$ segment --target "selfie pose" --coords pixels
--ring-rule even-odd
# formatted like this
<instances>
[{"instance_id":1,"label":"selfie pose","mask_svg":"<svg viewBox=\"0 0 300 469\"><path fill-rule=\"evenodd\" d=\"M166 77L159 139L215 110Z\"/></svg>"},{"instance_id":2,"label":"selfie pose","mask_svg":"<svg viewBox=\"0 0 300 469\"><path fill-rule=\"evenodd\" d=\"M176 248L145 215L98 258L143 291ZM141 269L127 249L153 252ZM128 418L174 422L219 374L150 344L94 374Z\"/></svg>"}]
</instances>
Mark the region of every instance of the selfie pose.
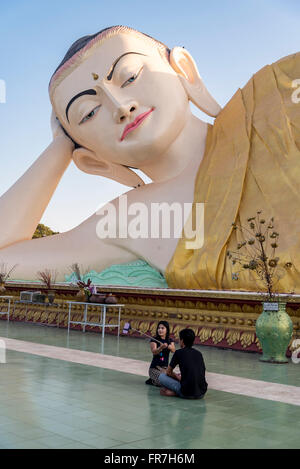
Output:
<instances>
[{"instance_id":1,"label":"selfie pose","mask_svg":"<svg viewBox=\"0 0 300 469\"><path fill-rule=\"evenodd\" d=\"M175 344L169 336L170 330L168 321L160 321L158 324L155 336L150 342L150 346L153 357L149 370L149 380L146 381L146 384L151 384L156 386L160 386L159 377L161 373L165 373L167 369L169 362L169 356L170 352L175 353Z\"/></svg>"}]
</instances>

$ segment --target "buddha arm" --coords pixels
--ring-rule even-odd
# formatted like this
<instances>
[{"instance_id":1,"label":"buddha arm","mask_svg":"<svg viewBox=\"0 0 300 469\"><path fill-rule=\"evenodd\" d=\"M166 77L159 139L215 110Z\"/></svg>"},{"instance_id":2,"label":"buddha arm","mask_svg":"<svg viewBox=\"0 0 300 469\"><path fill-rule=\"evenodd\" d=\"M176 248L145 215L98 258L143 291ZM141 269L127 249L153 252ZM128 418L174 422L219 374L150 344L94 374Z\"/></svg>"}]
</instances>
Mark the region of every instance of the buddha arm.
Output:
<instances>
[{"instance_id":1,"label":"buddha arm","mask_svg":"<svg viewBox=\"0 0 300 469\"><path fill-rule=\"evenodd\" d=\"M51 236L23 241L7 247L0 249L0 258L2 262L10 266L17 265L13 272L13 278L23 280L35 280L37 272L46 268L57 271L57 282L65 282L65 274L70 275L70 266L76 262L84 270L88 271L95 270L99 272L108 267L114 264L131 262L137 260L136 255L121 247L113 246L96 237L96 230L90 230L90 225L86 226L82 225L70 231Z\"/></svg>"},{"instance_id":2,"label":"buddha arm","mask_svg":"<svg viewBox=\"0 0 300 469\"><path fill-rule=\"evenodd\" d=\"M31 239L34 232L56 188L61 178L71 161L73 148L73 143L62 135L55 139L17 182L5 193L0 197L0 249L4 247L20 241Z\"/></svg>"}]
</instances>

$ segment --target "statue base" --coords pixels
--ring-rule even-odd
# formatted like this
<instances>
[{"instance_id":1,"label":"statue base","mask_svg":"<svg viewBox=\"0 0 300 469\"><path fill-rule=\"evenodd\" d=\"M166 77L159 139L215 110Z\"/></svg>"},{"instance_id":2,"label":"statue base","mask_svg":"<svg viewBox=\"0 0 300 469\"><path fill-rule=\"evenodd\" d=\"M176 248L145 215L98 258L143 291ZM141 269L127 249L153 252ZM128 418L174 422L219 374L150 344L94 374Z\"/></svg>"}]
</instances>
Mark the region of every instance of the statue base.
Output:
<instances>
[{"instance_id":1,"label":"statue base","mask_svg":"<svg viewBox=\"0 0 300 469\"><path fill-rule=\"evenodd\" d=\"M125 304L121 318L121 333L125 322L130 322L133 328L150 335L154 335L159 320L168 320L172 337L178 341L179 331L184 328L188 327L194 330L196 337L196 344L243 351L261 353L261 346L256 336L255 329L256 320L262 311L262 299L261 294L253 292L200 290L182 290L151 288L106 286L97 286L99 293L111 293L116 296L119 304ZM39 304L26 305L17 303L10 316L10 320L31 322L66 328L68 321L68 300L76 300L78 288L65 284L58 284L53 289L55 293L55 304L46 306ZM286 310L293 322L293 336L289 345L289 351L293 340L300 334L300 295L293 295L292 301L287 304ZM43 291L43 287L36 283L17 283L12 281L6 284L6 294L14 296L15 300L19 300L21 291L36 290ZM108 322L114 323L117 313L112 304L107 309ZM78 305L74 311L73 321L80 320L83 313L83 305ZM96 320L97 308L91 304L89 318L93 323L93 316ZM6 306L5 301L0 299L0 310L5 310ZM85 329L100 333L100 328L89 327ZM130 331L128 336L141 337L137 332ZM117 334L117 330L111 329L111 333ZM80 329L80 325L73 328ZM0 317L5 320L5 315Z\"/></svg>"}]
</instances>

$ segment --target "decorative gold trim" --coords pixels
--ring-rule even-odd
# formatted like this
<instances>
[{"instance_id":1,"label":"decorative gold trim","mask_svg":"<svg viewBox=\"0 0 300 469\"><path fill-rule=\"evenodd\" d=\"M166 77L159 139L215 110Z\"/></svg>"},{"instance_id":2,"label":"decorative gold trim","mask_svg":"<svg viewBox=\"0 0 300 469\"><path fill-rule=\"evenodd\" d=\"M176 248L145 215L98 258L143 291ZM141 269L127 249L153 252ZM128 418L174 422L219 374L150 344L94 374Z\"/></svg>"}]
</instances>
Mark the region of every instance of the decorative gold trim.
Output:
<instances>
[{"instance_id":1,"label":"decorative gold trim","mask_svg":"<svg viewBox=\"0 0 300 469\"><path fill-rule=\"evenodd\" d=\"M126 322L130 322L132 327L153 336L155 333L158 321L163 318L169 322L171 334L178 340L180 330L186 327L192 328L195 332L198 343L215 346L220 346L221 341L224 347L246 350L260 351L261 347L255 333L255 323L262 309L261 303L247 300L243 302L240 293L230 292L236 297L228 299L220 296L222 292L218 292L215 298L205 298L203 292L172 291L174 296L170 297L171 291L164 290L141 289L125 287L101 287L101 291L114 293L118 298L119 303L125 304L121 318L121 333ZM31 305L15 304L15 312L11 307L11 320L39 322L67 328L68 318L68 305L66 301L74 299L76 295L76 289L65 286L57 286L56 291L55 304L46 306L40 305ZM293 339L300 335L300 300L299 303L289 304L287 310L294 324L294 332ZM23 290L42 288L39 286L10 284L7 288L7 294L19 299L19 292ZM71 317L75 320L81 319L83 314L83 305L75 305ZM110 323L117 318L117 312L112 305L107 310L107 319ZM92 321L97 318L97 309L92 306L88 314ZM8 307L6 301L0 298L0 310L4 311ZM130 335L137 335L134 331L130 331ZM28 313L25 318L26 308ZM6 319L5 315L0 319ZM99 332L99 328L93 330Z\"/></svg>"},{"instance_id":2,"label":"decorative gold trim","mask_svg":"<svg viewBox=\"0 0 300 469\"><path fill-rule=\"evenodd\" d=\"M216 329L212 332L212 340L214 344L217 344L223 340L225 336L225 330L220 328Z\"/></svg>"},{"instance_id":3,"label":"decorative gold trim","mask_svg":"<svg viewBox=\"0 0 300 469\"><path fill-rule=\"evenodd\" d=\"M227 333L226 338L228 345L230 345L230 346L236 343L240 340L240 332L238 331L233 330L229 330Z\"/></svg>"},{"instance_id":4,"label":"decorative gold trim","mask_svg":"<svg viewBox=\"0 0 300 469\"><path fill-rule=\"evenodd\" d=\"M199 333L199 336L200 342L205 342L210 339L212 333L212 329L208 328L202 328Z\"/></svg>"},{"instance_id":5,"label":"decorative gold trim","mask_svg":"<svg viewBox=\"0 0 300 469\"><path fill-rule=\"evenodd\" d=\"M251 332L243 332L241 336L240 341L243 347L244 348L248 347L254 343L255 339L255 334Z\"/></svg>"}]
</instances>

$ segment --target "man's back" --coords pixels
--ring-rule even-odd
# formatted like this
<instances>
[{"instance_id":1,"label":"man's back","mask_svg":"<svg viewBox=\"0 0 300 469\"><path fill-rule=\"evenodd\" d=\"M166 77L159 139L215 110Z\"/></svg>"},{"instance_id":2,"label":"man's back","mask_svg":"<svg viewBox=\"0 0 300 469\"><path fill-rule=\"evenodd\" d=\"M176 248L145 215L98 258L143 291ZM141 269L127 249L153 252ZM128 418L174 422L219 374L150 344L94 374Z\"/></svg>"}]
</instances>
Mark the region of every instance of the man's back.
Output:
<instances>
[{"instance_id":1,"label":"man's back","mask_svg":"<svg viewBox=\"0 0 300 469\"><path fill-rule=\"evenodd\" d=\"M170 366L174 369L178 364L181 372L181 392L186 397L197 398L203 396L207 390L207 384L205 378L205 364L201 352L191 347L184 347L176 351L171 361Z\"/></svg>"}]
</instances>

